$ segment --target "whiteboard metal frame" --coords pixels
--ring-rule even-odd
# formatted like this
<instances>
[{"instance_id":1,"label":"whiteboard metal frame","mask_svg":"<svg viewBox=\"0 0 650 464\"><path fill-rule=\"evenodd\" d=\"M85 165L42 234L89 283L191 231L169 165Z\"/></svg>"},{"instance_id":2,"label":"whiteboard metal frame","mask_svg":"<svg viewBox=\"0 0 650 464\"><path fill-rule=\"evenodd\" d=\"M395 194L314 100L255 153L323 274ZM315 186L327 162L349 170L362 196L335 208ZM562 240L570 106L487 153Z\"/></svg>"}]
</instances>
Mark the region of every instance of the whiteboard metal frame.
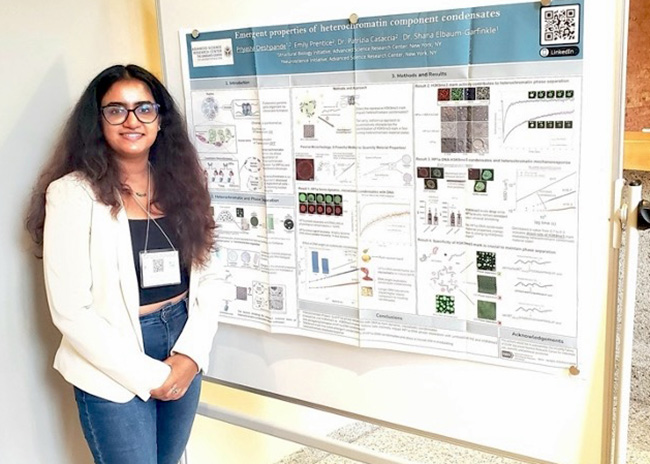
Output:
<instances>
[{"instance_id":1,"label":"whiteboard metal frame","mask_svg":"<svg viewBox=\"0 0 650 464\"><path fill-rule=\"evenodd\" d=\"M636 298L639 238L639 231L637 227L639 208L642 198L642 185L636 180L628 185L628 195L626 203L622 207L620 217L621 223L625 225L625 241L622 301L620 310L621 320L619 331L621 344L620 345L619 366L618 370L619 378L617 393L616 423L614 435L614 464L625 464L627 455L631 377L635 306Z\"/></svg>"}]
</instances>

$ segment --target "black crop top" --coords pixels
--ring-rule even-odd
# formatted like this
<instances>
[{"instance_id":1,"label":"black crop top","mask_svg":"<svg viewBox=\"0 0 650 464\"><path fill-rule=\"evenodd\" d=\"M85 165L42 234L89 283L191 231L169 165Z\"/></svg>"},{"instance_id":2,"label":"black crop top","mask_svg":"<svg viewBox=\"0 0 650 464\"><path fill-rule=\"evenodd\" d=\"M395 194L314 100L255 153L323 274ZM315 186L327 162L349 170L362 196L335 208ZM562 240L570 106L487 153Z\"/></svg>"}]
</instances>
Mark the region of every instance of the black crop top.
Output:
<instances>
[{"instance_id":1,"label":"black crop top","mask_svg":"<svg viewBox=\"0 0 650 464\"><path fill-rule=\"evenodd\" d=\"M129 219L129 223L134 262L138 281L140 304L141 306L166 300L181 294L189 289L189 273L187 268L181 263L181 280L180 284L146 288L142 288L141 283L140 252L144 250L145 238L147 227L147 219ZM170 249L169 243L154 222L150 220L149 227L149 239L147 247L148 250ZM178 249L178 241L175 232L166 217L156 218L157 223L166 233L176 249Z\"/></svg>"}]
</instances>

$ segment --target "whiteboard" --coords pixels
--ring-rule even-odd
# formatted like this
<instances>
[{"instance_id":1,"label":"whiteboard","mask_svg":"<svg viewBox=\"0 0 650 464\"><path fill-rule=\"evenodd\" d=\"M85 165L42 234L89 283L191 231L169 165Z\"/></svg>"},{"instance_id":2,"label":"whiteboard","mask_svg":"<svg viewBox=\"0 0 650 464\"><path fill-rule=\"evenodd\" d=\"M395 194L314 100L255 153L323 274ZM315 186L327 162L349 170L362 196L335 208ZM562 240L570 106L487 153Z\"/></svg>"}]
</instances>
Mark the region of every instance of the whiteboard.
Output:
<instances>
[{"instance_id":1,"label":"whiteboard","mask_svg":"<svg viewBox=\"0 0 650 464\"><path fill-rule=\"evenodd\" d=\"M607 463L610 446L611 373L613 358L611 350L612 319L616 280L616 262L610 243L614 180L620 176L622 163L620 150L625 2L618 0L584 8L583 120L578 223L578 278L579 376L566 371L543 372L378 349L363 349L296 336L268 334L260 331L222 324L216 338L208 376L217 380L414 431L532 462L571 463ZM181 107L184 103L178 30L216 30L347 18L355 12L359 17L458 8L458 2L447 0L432 2L410 0L388 4L335 0L323 3L288 1L215 2L206 0L158 0L159 27L165 82ZM466 1L463 6L518 3Z\"/></svg>"}]
</instances>

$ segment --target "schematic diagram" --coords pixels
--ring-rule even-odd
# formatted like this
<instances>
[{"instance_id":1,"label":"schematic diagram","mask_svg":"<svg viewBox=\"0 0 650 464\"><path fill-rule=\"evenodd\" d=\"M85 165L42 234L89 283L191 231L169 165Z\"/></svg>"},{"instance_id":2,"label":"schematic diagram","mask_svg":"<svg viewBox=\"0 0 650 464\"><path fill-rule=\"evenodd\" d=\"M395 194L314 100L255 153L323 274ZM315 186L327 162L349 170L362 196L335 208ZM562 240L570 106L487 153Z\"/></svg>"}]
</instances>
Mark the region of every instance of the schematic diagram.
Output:
<instances>
[{"instance_id":1,"label":"schematic diagram","mask_svg":"<svg viewBox=\"0 0 650 464\"><path fill-rule=\"evenodd\" d=\"M475 261L468 252L460 247L447 245L443 246L433 245L426 252L421 254L418 260L418 274L426 277L428 284L418 303L418 313L424 315L443 314L458 317L466 317L466 313L475 302L476 276ZM453 306L449 305L453 298ZM445 302L442 305L437 303Z\"/></svg>"},{"instance_id":2,"label":"schematic diagram","mask_svg":"<svg viewBox=\"0 0 650 464\"><path fill-rule=\"evenodd\" d=\"M215 209L214 215L216 223L219 227L219 233L224 237L245 236L251 239L255 238L261 240L259 246L265 246L269 221L265 208L260 206L231 206L233 207Z\"/></svg>"},{"instance_id":3,"label":"schematic diagram","mask_svg":"<svg viewBox=\"0 0 650 464\"><path fill-rule=\"evenodd\" d=\"M194 110L194 120L206 122L225 121L232 119L256 119L260 117L260 100L253 98L248 99L236 98L228 99L228 95L220 94L213 92L196 91L192 93L192 98Z\"/></svg>"},{"instance_id":4,"label":"schematic diagram","mask_svg":"<svg viewBox=\"0 0 650 464\"><path fill-rule=\"evenodd\" d=\"M198 150L204 152L227 153L232 154L237 153L237 148L236 127L231 125L224 125L216 126L195 126L194 131L195 138Z\"/></svg>"},{"instance_id":5,"label":"schematic diagram","mask_svg":"<svg viewBox=\"0 0 650 464\"><path fill-rule=\"evenodd\" d=\"M285 301L286 297L286 291L285 286L258 281L253 281L250 291L252 302L252 309L259 311L265 311L282 312L286 310L286 305Z\"/></svg>"},{"instance_id":6,"label":"schematic diagram","mask_svg":"<svg viewBox=\"0 0 650 464\"><path fill-rule=\"evenodd\" d=\"M258 252L251 252L247 250L237 249L224 247L224 250L226 258L226 262L229 267L260 269L261 254Z\"/></svg>"},{"instance_id":7,"label":"schematic diagram","mask_svg":"<svg viewBox=\"0 0 650 464\"><path fill-rule=\"evenodd\" d=\"M240 178L238 160L227 158L202 158L201 163L204 169L207 179L209 189L231 189L238 190L240 187Z\"/></svg>"},{"instance_id":8,"label":"schematic diagram","mask_svg":"<svg viewBox=\"0 0 650 464\"><path fill-rule=\"evenodd\" d=\"M355 105L360 101L358 96L340 91L336 91L331 88L321 88L308 90L294 89L293 95L295 128L294 132L301 141L318 140L327 137L341 137L346 138L353 135L355 123Z\"/></svg>"}]
</instances>

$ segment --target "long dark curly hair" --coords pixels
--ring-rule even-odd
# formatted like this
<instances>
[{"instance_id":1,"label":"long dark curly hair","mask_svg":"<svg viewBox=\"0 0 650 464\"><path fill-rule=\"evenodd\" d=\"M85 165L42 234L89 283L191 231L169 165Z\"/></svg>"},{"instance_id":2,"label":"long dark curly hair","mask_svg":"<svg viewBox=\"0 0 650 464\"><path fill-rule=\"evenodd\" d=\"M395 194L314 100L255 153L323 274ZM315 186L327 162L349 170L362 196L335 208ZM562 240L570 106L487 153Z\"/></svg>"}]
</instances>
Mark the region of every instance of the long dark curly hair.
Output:
<instances>
[{"instance_id":1,"label":"long dark curly hair","mask_svg":"<svg viewBox=\"0 0 650 464\"><path fill-rule=\"evenodd\" d=\"M188 267L205 264L214 245L215 222L211 212L207 182L196 151L187 135L185 122L172 97L159 80L149 72L138 65L113 65L100 73L90 83L75 106L65 125L51 158L43 169L33 191L25 223L27 229L40 251L43 243L43 230L45 218L45 194L49 184L71 172L81 173L91 184L99 201L111 207L114 217L121 208L119 194L129 190L121 183L118 164L105 139L101 128L100 113L101 100L112 85L121 80L136 79L146 84L158 104L161 129L149 153L156 189L154 201L170 220L180 241L181 260Z\"/></svg>"}]
</instances>

